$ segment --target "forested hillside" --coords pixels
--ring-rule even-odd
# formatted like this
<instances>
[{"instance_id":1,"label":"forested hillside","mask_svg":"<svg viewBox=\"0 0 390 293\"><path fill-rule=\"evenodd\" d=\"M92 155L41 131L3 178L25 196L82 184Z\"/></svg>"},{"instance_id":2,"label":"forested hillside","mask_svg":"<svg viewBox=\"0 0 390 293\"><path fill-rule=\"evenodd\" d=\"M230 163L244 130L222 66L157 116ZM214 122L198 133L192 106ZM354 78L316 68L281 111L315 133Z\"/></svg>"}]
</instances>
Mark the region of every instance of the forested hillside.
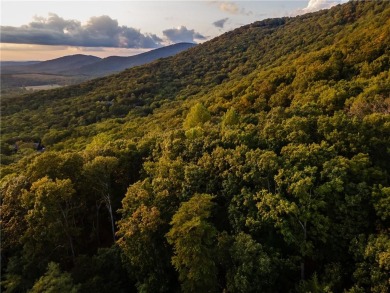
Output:
<instances>
[{"instance_id":1,"label":"forested hillside","mask_svg":"<svg viewBox=\"0 0 390 293\"><path fill-rule=\"evenodd\" d=\"M331 9L292 18L269 19L244 26L177 55L107 77L93 80L74 86L1 100L1 214L2 292L371 292L388 292L390 268L390 114L390 1L353 1Z\"/></svg>"}]
</instances>

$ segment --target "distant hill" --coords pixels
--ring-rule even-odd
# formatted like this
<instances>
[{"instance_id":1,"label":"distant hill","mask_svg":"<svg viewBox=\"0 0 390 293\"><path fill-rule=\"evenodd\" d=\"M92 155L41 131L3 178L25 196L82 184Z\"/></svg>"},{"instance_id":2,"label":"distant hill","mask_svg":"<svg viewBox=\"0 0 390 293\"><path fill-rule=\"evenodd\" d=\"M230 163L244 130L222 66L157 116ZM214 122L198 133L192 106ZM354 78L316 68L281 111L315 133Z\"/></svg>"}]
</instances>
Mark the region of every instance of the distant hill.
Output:
<instances>
[{"instance_id":1,"label":"distant hill","mask_svg":"<svg viewBox=\"0 0 390 293\"><path fill-rule=\"evenodd\" d=\"M122 71L128 68L145 64L161 58L172 56L180 52L195 46L195 44L191 43L178 43L176 44L160 48L133 56L127 57L111 56L98 61L97 62L80 67L77 71L79 74L88 75L100 76L107 75L113 73Z\"/></svg>"},{"instance_id":2,"label":"distant hill","mask_svg":"<svg viewBox=\"0 0 390 293\"><path fill-rule=\"evenodd\" d=\"M196 45L192 43L178 43L136 55L127 57L111 56L103 59L95 56L78 54L66 56L50 60L39 62L7 62L1 63L2 67L2 74L40 73L41 74L54 74L71 76L82 75L90 76L94 77L107 75L125 70L125 69L145 64L161 58L172 56Z\"/></svg>"},{"instance_id":3,"label":"distant hill","mask_svg":"<svg viewBox=\"0 0 390 293\"><path fill-rule=\"evenodd\" d=\"M70 72L74 71L77 68L91 64L101 60L101 58L95 56L78 54L74 55L66 56L54 59L32 64L22 65L9 67L5 67L3 73L35 73L58 74L63 72L67 72L71 75L75 74Z\"/></svg>"},{"instance_id":4,"label":"distant hill","mask_svg":"<svg viewBox=\"0 0 390 293\"><path fill-rule=\"evenodd\" d=\"M143 65L158 59L172 56L180 52L195 46L193 43L178 43L129 57L111 56L103 59L95 56L85 55L80 54L67 56L45 61L37 61L15 62L9 61L1 62L1 72L2 94L5 91L18 89L27 86L31 86L55 84L66 85L76 84L91 79L117 73L131 67Z\"/></svg>"},{"instance_id":5,"label":"distant hill","mask_svg":"<svg viewBox=\"0 0 390 293\"><path fill-rule=\"evenodd\" d=\"M17 66L23 66L35 64L42 62L40 61L0 61L0 65L2 68L3 69L4 67Z\"/></svg>"}]
</instances>

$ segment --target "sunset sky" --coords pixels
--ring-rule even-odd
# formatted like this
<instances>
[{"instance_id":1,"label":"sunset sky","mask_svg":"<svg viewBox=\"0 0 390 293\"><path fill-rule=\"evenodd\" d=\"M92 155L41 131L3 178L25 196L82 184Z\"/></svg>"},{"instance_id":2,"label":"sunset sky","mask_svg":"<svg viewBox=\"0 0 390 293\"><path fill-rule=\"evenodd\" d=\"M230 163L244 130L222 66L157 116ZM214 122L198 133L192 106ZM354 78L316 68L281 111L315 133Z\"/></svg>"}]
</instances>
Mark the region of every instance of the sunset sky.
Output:
<instances>
[{"instance_id":1,"label":"sunset sky","mask_svg":"<svg viewBox=\"0 0 390 293\"><path fill-rule=\"evenodd\" d=\"M202 43L225 32L249 23L267 18L286 16L293 16L326 8L347 1L341 0L308 0L304 1L288 0L258 1L207 1L203 0L159 1L98 1L94 0L72 1L22 1L18 0L6 1L1 0L1 61L20 60L46 60L73 54L84 54L104 57L113 55L126 56L137 54L155 48L179 42L187 42Z\"/></svg>"}]
</instances>

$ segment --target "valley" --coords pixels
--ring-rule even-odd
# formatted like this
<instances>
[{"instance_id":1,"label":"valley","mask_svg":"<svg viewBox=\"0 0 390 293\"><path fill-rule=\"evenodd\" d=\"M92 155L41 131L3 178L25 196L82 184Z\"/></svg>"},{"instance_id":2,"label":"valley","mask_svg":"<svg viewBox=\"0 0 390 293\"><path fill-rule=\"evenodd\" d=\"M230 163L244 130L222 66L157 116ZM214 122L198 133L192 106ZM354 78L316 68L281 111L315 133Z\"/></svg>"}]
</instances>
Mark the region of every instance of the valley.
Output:
<instances>
[{"instance_id":1,"label":"valley","mask_svg":"<svg viewBox=\"0 0 390 293\"><path fill-rule=\"evenodd\" d=\"M189 43L180 43L152 50L148 52L133 56L127 57L123 57L113 56L105 58L78 54L40 62L35 61L27 62L2 62L0 78L1 82L1 93L8 96L15 92L19 93L25 89L42 90L51 89L50 84L57 84L63 86L77 84L87 80L108 75L136 66L142 65L151 62L160 58L168 57L195 46L195 44Z\"/></svg>"}]
</instances>

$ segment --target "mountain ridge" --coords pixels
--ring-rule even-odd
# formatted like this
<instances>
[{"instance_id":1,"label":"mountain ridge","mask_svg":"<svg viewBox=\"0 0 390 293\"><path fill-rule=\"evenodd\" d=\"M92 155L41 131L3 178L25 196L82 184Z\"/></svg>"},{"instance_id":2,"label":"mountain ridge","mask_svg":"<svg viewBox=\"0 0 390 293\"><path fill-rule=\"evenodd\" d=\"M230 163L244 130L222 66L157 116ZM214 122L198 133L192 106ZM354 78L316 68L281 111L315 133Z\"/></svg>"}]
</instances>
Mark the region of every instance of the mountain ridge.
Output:
<instances>
[{"instance_id":1,"label":"mountain ridge","mask_svg":"<svg viewBox=\"0 0 390 293\"><path fill-rule=\"evenodd\" d=\"M164 58L169 57L178 53L193 47L197 44L191 43L186 43L182 42L171 45L166 46L132 56L124 57L126 56L111 56L104 58L97 62L92 64L86 65L76 70L78 72L82 74L88 74L96 76L100 76L110 74L121 71L131 67L145 64L153 61L160 58Z\"/></svg>"},{"instance_id":2,"label":"mountain ridge","mask_svg":"<svg viewBox=\"0 0 390 293\"><path fill-rule=\"evenodd\" d=\"M3 69L4 73L41 73L58 74L64 71L66 72L75 68L79 67L96 62L102 58L90 55L78 54L73 55L69 55L36 63L30 65L14 66L8 66Z\"/></svg>"},{"instance_id":3,"label":"mountain ridge","mask_svg":"<svg viewBox=\"0 0 390 293\"><path fill-rule=\"evenodd\" d=\"M266 67L271 64L275 67L289 56L300 57L299 49L303 46L313 51L320 50L324 44L328 47L336 38L336 34L342 33L338 38L343 38L342 29L355 21L352 17L358 18L359 11L351 14L349 6L343 5L344 9L339 9L337 6L331 9L292 18L287 17L275 19L268 19L238 28L197 46L191 50L191 59L188 52L183 52L179 55L162 60L154 62L136 69L128 69L121 73L74 86L76 93L78 88L97 89L103 86L102 91L121 91L120 88L113 89L112 81L118 79L127 80L133 84L137 76L144 75L148 77L152 74L165 74L168 61L179 65L173 67L166 76L173 85L174 91L179 91L183 82L176 84L175 78L185 78L194 74L197 79L194 82L207 88L236 77L241 78L262 67ZM308 20L317 18L321 16L327 16L328 23L318 24L316 28L320 33L310 35L312 28L306 28L304 22ZM153 90L160 89L164 91L164 87L170 87L166 82L162 83L158 79L157 83L160 87L147 88L148 94L152 94ZM346 23L330 24L335 17L342 17L347 14ZM285 33L295 34L299 37L293 39L285 39L280 37ZM308 35L301 39L297 32L305 30ZM135 82L134 93L140 92L139 86ZM278 45L285 45L280 50L276 50ZM234 74L242 69L244 73ZM252 41L248 43L244 38L248 38ZM269 42L273 44L271 48L268 44ZM229 64L229 58L234 61ZM205 73L198 74L201 70ZM328 30L323 33L324 28Z\"/></svg>"},{"instance_id":4,"label":"mountain ridge","mask_svg":"<svg viewBox=\"0 0 390 293\"><path fill-rule=\"evenodd\" d=\"M49 74L70 75L86 75L94 77L106 75L121 71L127 68L147 63L155 60L159 58L163 58L171 56L196 45L193 43L177 43L152 50L131 56L111 56L103 58L90 55L79 54L69 55L45 61L34 61L28 62L22 65L15 65L11 62L2 66L2 74L29 73Z\"/></svg>"}]
</instances>

